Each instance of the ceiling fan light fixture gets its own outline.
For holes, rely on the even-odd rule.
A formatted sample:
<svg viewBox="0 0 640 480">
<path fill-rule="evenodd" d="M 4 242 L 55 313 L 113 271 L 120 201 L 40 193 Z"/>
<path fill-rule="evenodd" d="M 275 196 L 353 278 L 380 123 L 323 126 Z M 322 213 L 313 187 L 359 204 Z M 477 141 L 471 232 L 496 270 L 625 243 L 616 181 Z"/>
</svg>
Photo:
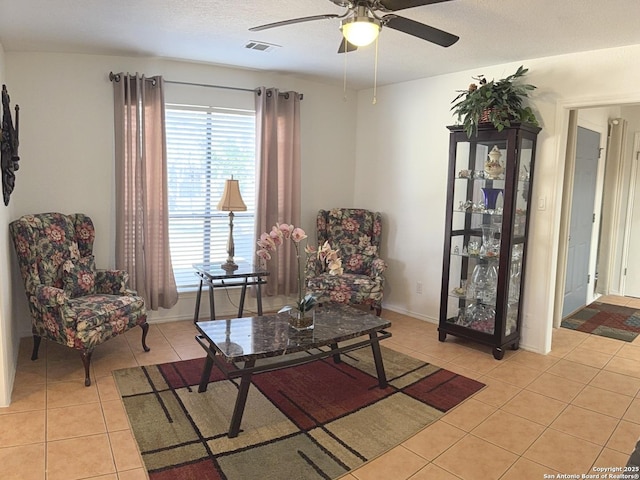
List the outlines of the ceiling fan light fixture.
<svg viewBox="0 0 640 480">
<path fill-rule="evenodd" d="M 356 16 L 343 20 L 341 24 L 341 32 L 348 42 L 356 46 L 361 47 L 371 44 L 377 37 L 381 28 L 381 23 L 377 19 L 366 16 Z"/>
</svg>

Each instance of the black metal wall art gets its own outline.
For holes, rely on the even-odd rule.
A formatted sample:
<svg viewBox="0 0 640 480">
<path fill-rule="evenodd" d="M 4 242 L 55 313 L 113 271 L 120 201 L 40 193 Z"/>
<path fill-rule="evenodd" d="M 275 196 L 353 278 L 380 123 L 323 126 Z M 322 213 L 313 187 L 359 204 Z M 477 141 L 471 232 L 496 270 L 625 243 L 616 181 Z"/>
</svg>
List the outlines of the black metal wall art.
<svg viewBox="0 0 640 480">
<path fill-rule="evenodd" d="M 18 138 L 19 114 L 19 106 L 15 105 L 15 128 L 14 128 L 11 114 L 10 101 L 6 85 L 2 85 L 2 110 L 3 114 L 2 119 L 1 152 L 2 185 L 3 195 L 3 200 L 6 207 L 9 203 L 10 195 L 14 189 L 15 183 L 15 173 L 19 168 L 19 161 L 18 150 L 19 142 Z"/>
</svg>

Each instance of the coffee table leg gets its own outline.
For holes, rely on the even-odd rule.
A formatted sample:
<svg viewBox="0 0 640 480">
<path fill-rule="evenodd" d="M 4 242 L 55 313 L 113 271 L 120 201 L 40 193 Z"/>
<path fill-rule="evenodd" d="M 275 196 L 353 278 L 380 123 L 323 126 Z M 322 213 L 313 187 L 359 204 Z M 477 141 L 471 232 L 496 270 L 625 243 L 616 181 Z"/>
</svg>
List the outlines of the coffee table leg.
<svg viewBox="0 0 640 480">
<path fill-rule="evenodd" d="M 213 359 L 211 356 L 207 355 L 201 378 L 198 390 L 199 393 L 206 392 L 208 384 L 208 380 L 210 376 L 213 364 Z"/>
<path fill-rule="evenodd" d="M 215 320 L 215 307 L 214 292 L 214 288 L 213 281 L 209 281 L 211 282 L 208 282 L 209 295 L 210 313 L 210 320 Z"/>
<path fill-rule="evenodd" d="M 387 381 L 380 349 L 377 333 L 374 332 L 370 334 L 372 352 L 376 368 L 380 388 L 387 388 Z"/>
<path fill-rule="evenodd" d="M 241 422 L 246 402 L 251 381 L 252 373 L 248 372 L 242 375 L 234 410 L 230 424 L 228 435 L 229 438 L 233 438 L 238 436 L 240 429 Z M 244 368 L 252 368 L 256 361 L 252 359 L 245 362 Z"/>
<path fill-rule="evenodd" d="M 199 282 L 199 287 L 197 292 L 195 305 L 194 322 L 195 323 L 198 321 L 199 317 L 200 306 L 203 283 L 202 277 Z"/>
<path fill-rule="evenodd" d="M 261 290 L 262 278 L 258 276 L 257 279 L 257 285 L 256 283 L 257 289 L 257 298 L 256 296 L 257 301 L 257 305 L 258 315 L 261 316 L 263 315 L 262 298 L 261 294 Z"/>
<path fill-rule="evenodd" d="M 341 363 L 341 358 L 339 353 L 333 355 L 334 363 Z M 331 349 L 333 350 L 337 349 L 337 343 L 336 345 L 335 343 L 330 345 Z"/>
<path fill-rule="evenodd" d="M 245 277 L 244 282 L 242 286 L 239 304 L 238 307 L 238 318 L 242 318 L 243 316 L 243 311 L 246 293 L 247 287 L 248 277 Z"/>
</svg>

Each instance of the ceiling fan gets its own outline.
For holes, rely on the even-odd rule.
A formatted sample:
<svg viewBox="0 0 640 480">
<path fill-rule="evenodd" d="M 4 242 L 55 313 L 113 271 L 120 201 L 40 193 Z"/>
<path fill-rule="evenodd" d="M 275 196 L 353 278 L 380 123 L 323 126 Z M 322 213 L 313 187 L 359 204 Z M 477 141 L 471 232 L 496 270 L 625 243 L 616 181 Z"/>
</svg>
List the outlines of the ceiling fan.
<svg viewBox="0 0 640 480">
<path fill-rule="evenodd" d="M 341 28 L 344 38 L 340 45 L 338 53 L 354 51 L 360 46 L 365 46 L 373 42 L 377 37 L 382 27 L 385 26 L 417 37 L 444 47 L 449 47 L 459 40 L 458 36 L 401 16 L 389 12 L 395 12 L 401 10 L 425 5 L 439 3 L 452 0 L 328 0 L 333 3 L 347 9 L 342 15 L 334 14 L 317 15 L 286 20 L 262 25 L 250 28 L 249 31 L 259 31 L 282 26 L 311 21 L 336 18 L 341 20 Z"/>
</svg>

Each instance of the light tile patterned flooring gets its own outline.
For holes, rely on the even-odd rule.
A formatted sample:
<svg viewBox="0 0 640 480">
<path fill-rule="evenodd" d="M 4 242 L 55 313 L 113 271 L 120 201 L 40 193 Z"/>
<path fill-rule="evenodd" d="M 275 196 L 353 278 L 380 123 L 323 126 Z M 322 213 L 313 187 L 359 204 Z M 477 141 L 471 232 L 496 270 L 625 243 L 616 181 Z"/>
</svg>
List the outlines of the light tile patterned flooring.
<svg viewBox="0 0 640 480">
<path fill-rule="evenodd" d="M 435 325 L 392 312 L 382 313 L 392 321 L 393 338 L 383 341 L 384 345 L 488 384 L 486 388 L 393 450 L 344 477 L 348 480 L 440 480 L 543 479 L 545 474 L 573 474 L 594 473 L 594 467 L 624 466 L 640 434 L 640 336 L 633 344 L 563 329 L 554 330 L 552 351 L 547 357 L 522 350 L 508 351 L 502 361 L 494 360 L 488 348 L 449 337 L 440 344 Z M 144 480 L 146 476 L 110 371 L 136 365 L 159 363 L 203 356 L 203 350 L 194 342 L 195 329 L 190 321 L 151 325 L 148 341 L 152 352 L 142 353 L 139 328 L 96 348 L 92 364 L 93 384 L 88 388 L 83 385 L 83 368 L 76 352 L 43 341 L 39 361 L 30 362 L 31 338 L 22 339 L 12 404 L 0 411 L 0 478 L 4 480 L 71 480 L 75 479 Z M 603 300 L 640 308 L 639 299 L 612 297 Z"/>
</svg>

